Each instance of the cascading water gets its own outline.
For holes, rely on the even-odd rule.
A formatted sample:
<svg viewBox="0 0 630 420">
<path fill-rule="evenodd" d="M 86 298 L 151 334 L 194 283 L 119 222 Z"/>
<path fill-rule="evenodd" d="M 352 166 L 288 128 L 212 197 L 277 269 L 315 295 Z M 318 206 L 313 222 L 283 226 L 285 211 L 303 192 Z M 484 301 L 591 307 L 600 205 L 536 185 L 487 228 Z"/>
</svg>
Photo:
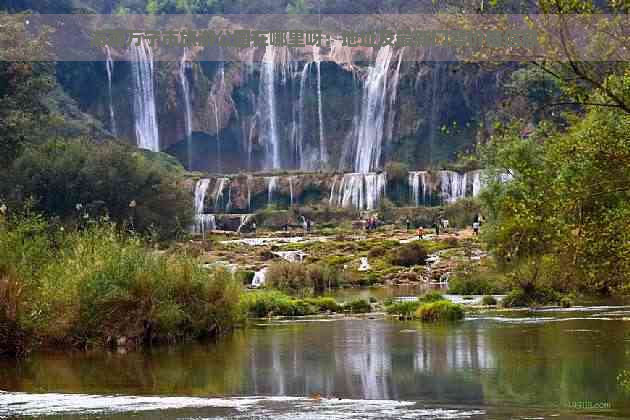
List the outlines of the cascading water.
<svg viewBox="0 0 630 420">
<path fill-rule="evenodd" d="M 288 179 L 289 184 L 290 196 L 290 206 L 293 206 L 294 202 L 294 192 L 293 185 L 294 177 L 292 176 L 291 175 Z"/>
<path fill-rule="evenodd" d="M 109 46 L 105 46 L 106 54 L 106 68 L 108 80 L 109 107 L 110 121 L 110 128 L 113 135 L 117 137 L 117 129 L 116 124 L 113 104 L 112 89 L 112 81 L 114 66 L 114 64 Z"/>
<path fill-rule="evenodd" d="M 386 173 L 369 173 L 365 174 L 357 173 L 352 173 L 344 174 L 336 194 L 333 187 L 331 194 L 330 203 L 340 207 L 371 210 L 375 209 L 386 191 Z"/>
<path fill-rule="evenodd" d="M 195 223 L 193 227 L 193 233 L 204 233 L 206 230 L 206 223 L 210 221 L 207 214 L 204 214 L 205 200 L 208 188 L 210 183 L 210 179 L 205 178 L 197 181 L 195 185 L 194 192 L 194 205 Z"/>
<path fill-rule="evenodd" d="M 421 204 L 426 204 L 430 201 L 430 197 L 427 182 L 427 175 L 426 171 L 413 171 L 409 173 L 409 179 L 410 195 L 416 207 L 417 207 Z"/>
<path fill-rule="evenodd" d="M 273 194 L 277 188 L 278 177 L 274 176 L 272 177 L 267 177 L 265 178 L 267 182 L 267 191 L 268 195 L 267 202 L 267 206 L 271 206 L 273 202 Z"/>
<path fill-rule="evenodd" d="M 358 130 L 356 132 L 356 153 L 354 163 L 354 171 L 361 173 L 367 173 L 378 168 L 380 164 L 382 151 L 386 109 L 386 99 L 388 91 L 388 73 L 394 50 L 388 45 L 379 49 L 374 65 L 369 68 L 367 78 L 365 82 Z"/>
<path fill-rule="evenodd" d="M 262 119 L 262 127 L 263 142 L 265 149 L 265 156 L 264 169 L 281 169 L 279 138 L 277 128 L 276 99 L 275 84 L 276 86 L 276 47 L 269 45 L 265 50 L 261 65 L 260 97 L 263 103 L 264 111 L 259 115 Z"/>
<path fill-rule="evenodd" d="M 134 97 L 133 103 L 134 107 L 135 129 L 138 147 L 156 152 L 159 152 L 159 136 L 156 111 L 154 89 L 154 72 L 153 53 L 148 41 L 144 40 L 137 46 L 136 42 L 132 42 L 129 49 L 133 77 Z"/>
<path fill-rule="evenodd" d="M 318 112 L 319 136 L 319 164 L 320 168 L 325 168 L 327 165 L 328 154 L 326 148 L 324 133 L 323 108 L 322 103 L 321 80 L 321 62 L 319 54 L 319 46 L 313 46 L 313 53 L 317 71 L 317 90 Z"/>
<path fill-rule="evenodd" d="M 215 185 L 212 196 L 214 201 L 214 207 L 216 212 L 219 208 L 223 200 L 223 193 L 225 189 L 226 184 L 230 181 L 229 178 L 222 177 L 216 180 Z M 230 200 L 228 197 L 228 202 Z"/>
<path fill-rule="evenodd" d="M 483 187 L 481 177 L 481 170 L 477 170 L 472 172 L 472 195 L 473 197 L 477 197 Z"/>
<path fill-rule="evenodd" d="M 192 168 L 192 114 L 191 107 L 192 109 L 190 90 L 190 86 L 187 73 L 191 68 L 191 64 L 187 57 L 188 52 L 188 48 L 184 46 L 182 57 L 179 66 L 179 77 L 183 95 L 185 111 L 185 127 L 188 158 L 188 168 Z"/>
<path fill-rule="evenodd" d="M 303 170 L 307 170 L 310 169 L 309 162 L 305 160 L 304 155 L 305 122 L 304 117 L 306 113 L 304 100 L 306 93 L 306 84 L 310 70 L 311 62 L 306 62 L 300 75 L 300 83 L 298 107 L 298 115 L 296 131 L 295 151 L 296 155 L 296 167 Z"/>
<path fill-rule="evenodd" d="M 438 174 L 440 179 L 441 197 L 443 202 L 448 203 L 452 203 L 466 196 L 467 178 L 467 174 L 462 174 L 452 171 L 439 171 Z"/>
<path fill-rule="evenodd" d="M 216 155 L 217 157 L 217 162 L 216 169 L 217 167 L 217 172 L 221 173 L 222 169 L 221 160 L 221 140 L 220 136 L 219 117 L 219 112 L 216 100 L 216 97 L 213 97 L 214 114 L 215 120 L 216 135 L 217 151 Z"/>
</svg>

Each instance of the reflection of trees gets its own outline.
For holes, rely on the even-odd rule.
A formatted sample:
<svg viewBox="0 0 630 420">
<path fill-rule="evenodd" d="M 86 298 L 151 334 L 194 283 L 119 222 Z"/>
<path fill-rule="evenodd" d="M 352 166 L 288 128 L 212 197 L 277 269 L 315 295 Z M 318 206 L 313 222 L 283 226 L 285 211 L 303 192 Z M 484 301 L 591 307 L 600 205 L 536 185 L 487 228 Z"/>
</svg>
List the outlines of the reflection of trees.
<svg viewBox="0 0 630 420">
<path fill-rule="evenodd" d="M 481 381 L 486 402 L 492 405 L 507 401 L 522 405 L 542 405 L 567 407 L 570 402 L 581 401 L 604 402 L 621 398 L 615 380 L 619 367 L 624 365 L 624 348 L 616 343 L 623 343 L 623 328 L 619 328 L 619 323 L 608 321 L 566 321 L 532 325 L 522 325 L 489 329 L 487 333 L 489 349 L 496 359 L 495 368 L 482 374 Z"/>
<path fill-rule="evenodd" d="M 617 408 L 624 397 L 616 381 L 620 369 L 629 367 L 624 358 L 624 329 L 630 329 L 621 321 L 569 321 L 532 325 L 505 325 L 476 321 L 445 325 L 365 320 L 291 324 L 240 331 L 215 343 L 155 349 L 151 352 L 120 355 L 115 353 L 35 355 L 20 365 L 0 363 L 0 388 L 38 392 L 66 392 L 213 396 L 218 395 L 309 395 L 317 393 L 326 396 L 378 399 L 418 400 L 464 404 L 565 405 L 573 401 L 610 401 Z M 572 329 L 592 329 L 600 332 L 566 332 Z M 414 332 L 401 333 L 404 328 Z"/>
</svg>

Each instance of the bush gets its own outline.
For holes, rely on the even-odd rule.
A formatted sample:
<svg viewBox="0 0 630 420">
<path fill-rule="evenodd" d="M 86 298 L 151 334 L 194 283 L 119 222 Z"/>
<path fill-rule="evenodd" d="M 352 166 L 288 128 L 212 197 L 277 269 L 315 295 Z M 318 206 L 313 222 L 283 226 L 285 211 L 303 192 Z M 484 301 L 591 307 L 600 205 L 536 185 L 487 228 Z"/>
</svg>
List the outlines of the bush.
<svg viewBox="0 0 630 420">
<path fill-rule="evenodd" d="M 416 242 L 412 242 L 403 245 L 393 250 L 389 261 L 394 265 L 409 267 L 416 265 L 424 265 L 428 255 L 423 246 Z"/>
<path fill-rule="evenodd" d="M 58 217 L 65 222 L 82 225 L 87 220 L 96 220 L 106 215 L 119 224 L 128 224 L 136 231 L 156 236 L 160 239 L 171 239 L 186 233 L 192 221 L 192 199 L 190 193 L 178 183 L 182 180 L 178 171 L 172 170 L 172 162 L 163 154 L 140 151 L 133 147 L 121 143 L 111 142 L 99 144 L 86 140 L 64 140 L 29 147 L 14 163 L 5 182 L 0 182 L 0 196 L 5 189 L 7 197 L 20 190 L 20 197 L 34 197 L 36 209 L 49 217 Z"/>
<path fill-rule="evenodd" d="M 567 296 L 563 296 L 560 300 L 560 306 L 562 306 L 564 308 L 568 308 L 572 306 L 573 306 L 573 300 L 571 297 Z"/>
<path fill-rule="evenodd" d="M 340 275 L 337 269 L 327 264 L 320 262 L 307 265 L 299 263 L 293 263 L 283 261 L 272 263 L 269 267 L 266 277 L 266 285 L 270 288 L 277 289 L 292 295 L 304 296 L 322 292 L 339 287 L 340 281 Z"/>
<path fill-rule="evenodd" d="M 306 298 L 306 302 L 317 308 L 319 312 L 324 312 L 328 311 L 333 312 L 338 312 L 340 308 L 336 301 L 332 298 L 328 297 L 319 297 L 317 298 Z"/>
<path fill-rule="evenodd" d="M 477 271 L 470 273 L 456 273 L 449 278 L 448 289 L 449 293 L 453 294 L 470 295 L 482 295 L 499 294 L 505 291 L 505 281 L 500 275 L 496 274 Z"/>
<path fill-rule="evenodd" d="M 293 298 L 279 291 L 256 291 L 245 294 L 244 301 L 244 305 L 248 314 L 254 317 L 281 316 L 303 316 L 326 312 L 337 312 L 339 307 L 333 298 L 325 297 L 301 299 Z"/>
<path fill-rule="evenodd" d="M 371 305 L 367 300 L 363 299 L 356 299 L 345 304 L 344 309 L 348 310 L 353 313 L 367 313 L 371 311 Z"/>
<path fill-rule="evenodd" d="M 412 317 L 415 313 L 421 303 L 420 301 L 404 301 L 402 302 L 395 302 L 387 305 L 385 309 L 387 314 L 401 316 L 407 318 Z"/>
<path fill-rule="evenodd" d="M 373 248 L 371 248 L 368 252 L 368 257 L 371 258 L 377 258 L 386 255 L 387 251 L 387 249 L 383 246 L 377 246 Z"/>
<path fill-rule="evenodd" d="M 438 301 L 445 300 L 444 296 L 440 293 L 436 291 L 430 291 L 425 294 L 419 299 L 420 301 L 425 303 L 434 302 Z"/>
<path fill-rule="evenodd" d="M 416 312 L 416 317 L 425 322 L 448 321 L 454 321 L 464 319 L 464 310 L 462 306 L 458 304 L 455 304 L 449 301 L 442 300 L 440 301 L 430 303 L 426 303 L 419 307 Z"/>
<path fill-rule="evenodd" d="M 490 295 L 485 295 L 487 296 L 483 296 L 482 301 L 482 305 L 488 306 L 492 306 L 497 305 L 497 301 L 494 297 Z"/>
<path fill-rule="evenodd" d="M 560 303 L 560 295 L 552 289 L 547 287 L 541 287 L 537 288 L 526 289 L 520 288 L 512 290 L 503 300 L 502 303 L 504 307 L 526 307 L 544 305 L 551 305 Z"/>
<path fill-rule="evenodd" d="M 0 276 L 2 280 L 0 304 L 2 314 L 0 330 L 12 337 L 27 336 L 34 343 L 84 346 L 109 344 L 117 337 L 124 337 L 135 344 L 203 337 L 225 333 L 243 319 L 239 304 L 241 289 L 228 273 L 221 271 L 210 272 L 200 267 L 197 260 L 177 253 L 168 255 L 158 254 L 146 247 L 140 239 L 120 233 L 114 225 L 104 224 L 89 227 L 82 231 L 47 231 L 51 228 L 34 217 L 9 223 L 0 221 Z M 3 339 L 0 350 L 13 354 L 17 346 L 3 344 L 8 342 Z M 7 265 L 19 252 L 20 258 Z M 3 252 L 13 247 L 17 252 Z M 23 242 L 21 251 L 18 243 Z"/>
</svg>

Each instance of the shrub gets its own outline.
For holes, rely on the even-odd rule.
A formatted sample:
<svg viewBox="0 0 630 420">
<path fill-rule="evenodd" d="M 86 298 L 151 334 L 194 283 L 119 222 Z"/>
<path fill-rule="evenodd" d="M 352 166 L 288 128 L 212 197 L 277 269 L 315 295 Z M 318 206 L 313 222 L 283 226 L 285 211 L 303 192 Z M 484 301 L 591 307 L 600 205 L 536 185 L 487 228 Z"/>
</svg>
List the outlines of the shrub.
<svg viewBox="0 0 630 420">
<path fill-rule="evenodd" d="M 416 265 L 424 265 L 427 258 L 427 253 L 423 246 L 416 242 L 410 242 L 412 243 L 405 244 L 393 250 L 391 255 L 390 260 L 393 265 L 403 266 L 408 267 Z"/>
<path fill-rule="evenodd" d="M 89 227 L 82 231 L 50 232 L 28 228 L 37 219 L 26 219 L 11 226 L 0 221 L 0 250 L 27 231 L 28 239 L 24 243 L 20 258 L 9 272 L 4 264 L 12 258 L 12 252 L 0 252 L 0 276 L 5 285 L 0 304 L 8 329 L 0 326 L 0 330 L 16 335 L 10 331 L 23 331 L 33 342 L 47 345 L 66 344 L 81 346 L 106 344 L 123 335 L 135 344 L 193 338 L 222 334 L 241 322 L 242 314 L 239 304 L 241 289 L 228 273 L 221 271 L 210 272 L 200 267 L 196 259 L 176 253 L 168 255 L 155 253 L 139 239 L 119 232 L 114 225 L 104 224 Z M 20 311 L 12 311 L 13 302 L 18 302 Z"/>
<path fill-rule="evenodd" d="M 482 299 L 482 305 L 491 306 L 493 306 L 497 304 L 497 301 L 493 296 L 489 295 L 485 295 Z"/>
<path fill-rule="evenodd" d="M 363 299 L 356 299 L 349 302 L 344 305 L 344 309 L 348 310 L 353 313 L 366 313 L 371 311 L 371 305 L 367 300 Z"/>
<path fill-rule="evenodd" d="M 430 302 L 434 302 L 438 301 L 445 300 L 444 296 L 440 293 L 436 291 L 429 291 L 421 297 L 420 297 L 419 301 L 427 303 Z"/>
<path fill-rule="evenodd" d="M 371 258 L 375 258 L 384 256 L 387 252 L 387 249 L 383 246 L 377 246 L 373 248 L 371 248 L 368 252 L 368 257 Z"/>
<path fill-rule="evenodd" d="M 293 263 L 282 261 L 270 264 L 266 274 L 266 280 L 265 282 L 267 287 L 280 290 L 290 294 L 306 294 L 312 287 L 308 279 L 306 267 L 305 265 L 298 263 Z"/>
<path fill-rule="evenodd" d="M 464 310 L 462 306 L 458 304 L 455 304 L 449 301 L 442 300 L 440 301 L 430 303 L 426 303 L 419 307 L 416 312 L 416 317 L 425 322 L 448 321 L 454 321 L 464 319 Z"/>
<path fill-rule="evenodd" d="M 573 300 L 571 297 L 567 296 L 563 296 L 560 300 L 560 306 L 562 306 L 564 308 L 568 308 L 572 306 L 573 306 Z"/>
<path fill-rule="evenodd" d="M 339 307 L 333 298 L 325 297 L 301 299 L 293 298 L 279 291 L 256 291 L 245 294 L 244 301 L 244 305 L 248 314 L 254 317 L 281 316 L 302 316 L 315 314 L 329 311 L 334 312 L 338 311 Z"/>
<path fill-rule="evenodd" d="M 412 317 L 415 313 L 421 303 L 420 301 L 404 301 L 402 302 L 396 302 L 386 306 L 386 313 L 393 315 L 398 315 L 407 318 Z"/>
<path fill-rule="evenodd" d="M 324 312 L 326 311 L 335 312 L 339 311 L 339 306 L 333 298 L 329 297 L 318 297 L 316 298 L 307 298 L 306 301 L 313 306 L 316 307 L 319 312 Z"/>
<path fill-rule="evenodd" d="M 128 223 L 134 230 L 147 234 L 155 235 L 160 239 L 170 239 L 186 233 L 192 221 L 191 193 L 177 184 L 182 180 L 179 174 L 184 169 L 164 154 L 141 151 L 123 143 L 109 142 L 99 144 L 86 140 L 62 140 L 29 147 L 14 163 L 4 188 L 11 192 L 19 190 L 22 197 L 35 197 L 35 209 L 46 215 L 79 224 L 86 220 L 94 220 L 106 215 L 119 224 Z M 3 186 L 0 181 L 0 195 Z"/>
<path fill-rule="evenodd" d="M 505 280 L 498 274 L 476 271 L 471 272 L 473 273 L 457 273 L 451 276 L 449 279 L 448 289 L 450 294 L 473 295 L 499 294 L 505 291 Z"/>
<path fill-rule="evenodd" d="M 547 287 L 526 289 L 520 288 L 512 290 L 503 300 L 502 303 L 504 307 L 522 307 L 557 304 L 560 302 L 560 295 L 552 289 Z"/>
</svg>

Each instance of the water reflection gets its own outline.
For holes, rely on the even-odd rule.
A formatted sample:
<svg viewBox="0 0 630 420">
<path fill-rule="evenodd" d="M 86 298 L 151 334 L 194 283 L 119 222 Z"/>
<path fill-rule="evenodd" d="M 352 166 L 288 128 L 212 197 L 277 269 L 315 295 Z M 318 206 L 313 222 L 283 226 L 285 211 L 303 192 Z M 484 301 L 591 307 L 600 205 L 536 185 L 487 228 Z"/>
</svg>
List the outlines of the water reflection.
<svg viewBox="0 0 630 420">
<path fill-rule="evenodd" d="M 414 322 L 398 322 L 383 320 L 352 320 L 283 324 L 265 327 L 253 327 L 215 343 L 155 349 L 151 352 L 126 354 L 104 353 L 40 353 L 17 365 L 9 361 L 0 361 L 0 389 L 11 391 L 101 394 L 192 396 L 309 396 L 317 393 L 325 397 L 382 400 L 419 401 L 436 404 L 460 404 L 480 407 L 508 405 L 564 408 L 576 401 L 609 401 L 615 413 L 630 413 L 628 399 L 616 382 L 617 374 L 630 366 L 626 352 L 630 351 L 630 322 L 621 320 L 607 321 L 589 318 L 547 323 L 508 323 L 485 319 L 470 320 L 454 325 L 426 325 Z"/>
</svg>

